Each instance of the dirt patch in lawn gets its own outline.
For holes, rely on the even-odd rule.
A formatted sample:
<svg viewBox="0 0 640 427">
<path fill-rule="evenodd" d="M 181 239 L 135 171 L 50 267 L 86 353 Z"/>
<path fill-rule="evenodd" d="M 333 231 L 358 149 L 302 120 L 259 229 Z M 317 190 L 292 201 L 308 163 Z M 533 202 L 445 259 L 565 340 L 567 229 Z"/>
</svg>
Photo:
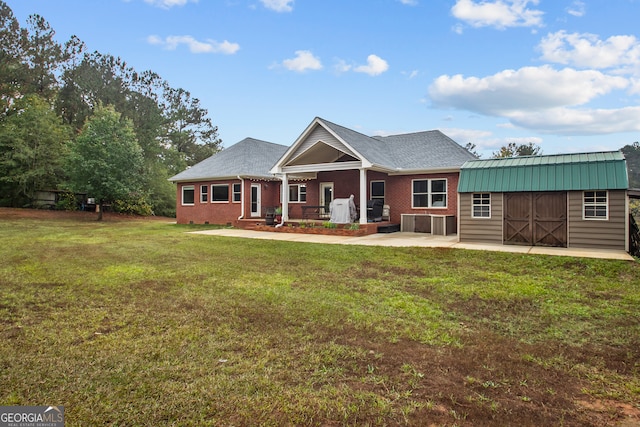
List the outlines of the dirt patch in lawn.
<svg viewBox="0 0 640 427">
<path fill-rule="evenodd" d="M 65 220 L 84 221 L 96 221 L 98 216 L 97 212 L 75 211 L 65 211 L 38 209 L 4 208 L 0 206 L 0 219 L 18 219 L 22 218 L 37 219 Z M 165 221 L 168 222 L 175 221 L 175 218 L 170 218 L 153 216 L 147 217 L 131 215 L 127 215 L 111 212 L 103 212 L 103 221 L 111 222 L 120 221 L 151 220 Z"/>
<path fill-rule="evenodd" d="M 466 338 L 462 348 L 448 347 L 434 347 L 410 341 L 401 341 L 396 343 L 378 342 L 373 335 L 367 340 L 360 331 L 344 337 L 338 342 L 367 349 L 370 357 L 360 369 L 370 372 L 371 381 L 355 382 L 348 385 L 355 389 L 406 400 L 405 405 L 414 409 L 405 420 L 408 425 L 433 426 L 484 426 L 507 425 L 532 426 L 640 426 L 640 409 L 632 404 L 618 401 L 596 398 L 584 392 L 591 385 L 578 375 L 557 367 L 543 367 L 532 359 L 545 359 L 561 353 L 565 359 L 577 363 L 584 357 L 581 349 L 561 348 L 544 344 L 539 346 L 520 343 L 489 332 L 480 331 Z"/>
</svg>

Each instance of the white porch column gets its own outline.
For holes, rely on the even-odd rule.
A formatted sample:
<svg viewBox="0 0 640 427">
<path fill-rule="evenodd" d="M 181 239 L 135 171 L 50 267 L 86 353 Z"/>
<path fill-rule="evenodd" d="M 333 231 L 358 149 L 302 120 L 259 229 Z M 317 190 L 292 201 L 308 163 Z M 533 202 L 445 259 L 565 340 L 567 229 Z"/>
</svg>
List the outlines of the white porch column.
<svg viewBox="0 0 640 427">
<path fill-rule="evenodd" d="M 360 217 L 359 224 L 367 224 L 367 170 L 364 168 L 360 168 L 360 195 L 359 199 L 360 209 Z"/>
<path fill-rule="evenodd" d="M 282 219 L 283 223 L 289 220 L 288 211 L 289 211 L 288 206 L 288 177 L 285 172 L 282 177 L 281 195 L 282 209 Z"/>
</svg>

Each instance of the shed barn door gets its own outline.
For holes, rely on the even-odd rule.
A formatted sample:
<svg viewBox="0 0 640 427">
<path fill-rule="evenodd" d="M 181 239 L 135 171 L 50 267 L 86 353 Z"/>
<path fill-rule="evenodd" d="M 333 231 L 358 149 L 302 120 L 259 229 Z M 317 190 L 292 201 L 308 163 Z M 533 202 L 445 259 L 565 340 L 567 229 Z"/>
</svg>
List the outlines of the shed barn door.
<svg viewBox="0 0 640 427">
<path fill-rule="evenodd" d="M 548 246 L 567 247 L 567 197 L 565 192 L 547 192 L 545 193 L 533 193 L 533 205 L 534 209 L 533 218 L 533 245 L 540 246 Z"/>
<path fill-rule="evenodd" d="M 504 193 L 504 244 L 516 244 L 531 245 L 533 240 L 532 235 L 532 202 L 531 193 Z"/>
<path fill-rule="evenodd" d="M 567 215 L 566 192 L 543 192 L 539 193 L 505 193 L 504 234 L 504 243 L 540 246 L 555 246 L 566 247 L 567 237 Z"/>
</svg>

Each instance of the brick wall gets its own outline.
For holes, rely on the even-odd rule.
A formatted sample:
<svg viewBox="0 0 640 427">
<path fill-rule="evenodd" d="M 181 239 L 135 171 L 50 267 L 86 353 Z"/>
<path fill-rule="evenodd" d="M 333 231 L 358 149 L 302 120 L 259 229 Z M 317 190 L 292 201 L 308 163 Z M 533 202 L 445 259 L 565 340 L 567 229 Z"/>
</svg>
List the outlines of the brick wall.
<svg viewBox="0 0 640 427">
<path fill-rule="evenodd" d="M 179 224 L 186 224 L 190 223 L 199 224 L 207 223 L 214 224 L 224 224 L 233 223 L 241 214 L 246 218 L 250 218 L 250 206 L 251 184 L 259 184 L 261 188 L 262 215 L 266 207 L 279 205 L 280 182 L 274 181 L 258 181 L 244 180 L 245 211 L 242 210 L 242 203 L 233 201 L 233 184 L 242 183 L 238 179 L 222 181 L 202 181 L 186 183 L 177 183 L 177 194 L 176 219 Z M 225 184 L 229 186 L 229 202 L 211 202 L 211 184 Z M 183 186 L 193 186 L 195 194 L 193 205 L 182 205 L 182 190 Z M 201 202 L 200 195 L 200 185 L 207 185 L 209 194 L 207 202 Z"/>
<path fill-rule="evenodd" d="M 429 174 L 400 176 L 390 176 L 385 179 L 385 203 L 390 206 L 391 214 L 391 222 L 400 223 L 401 219 L 401 214 L 420 214 L 453 215 L 457 215 L 457 189 L 459 177 L 459 173 L 456 172 L 452 173 Z M 424 208 L 416 209 L 412 208 L 412 181 L 416 179 L 443 179 L 447 179 L 447 208 Z"/>
<path fill-rule="evenodd" d="M 177 184 L 177 222 L 182 224 L 195 223 L 225 224 L 234 222 L 242 213 L 246 219 L 250 219 L 250 199 L 251 183 L 259 184 L 261 188 L 262 216 L 265 208 L 279 206 L 281 182 L 275 181 L 258 181 L 244 180 L 245 212 L 243 212 L 240 202 L 232 202 L 232 183 L 241 183 L 240 179 L 226 181 L 182 183 Z M 389 176 L 385 173 L 369 171 L 367 175 L 367 193 L 370 189 L 370 181 L 385 181 L 385 203 L 390 206 L 391 222 L 400 224 L 401 214 L 413 213 L 445 215 L 457 215 L 457 191 L 459 172 L 400 176 Z M 290 184 L 306 183 L 307 205 L 319 205 L 319 187 L 321 182 L 334 182 L 334 198 L 347 198 L 353 193 L 357 205 L 359 201 L 359 170 L 345 171 L 320 172 L 316 180 L 304 181 L 290 181 Z M 417 179 L 447 179 L 447 208 L 412 209 L 412 180 Z M 229 203 L 211 202 L 211 187 L 213 183 L 229 185 Z M 194 206 L 182 206 L 182 188 L 186 185 L 193 185 L 195 192 Z M 289 203 L 290 218 L 302 218 L 302 203 Z M 209 201 L 205 203 L 200 202 L 200 185 L 207 185 L 209 189 Z"/>
<path fill-rule="evenodd" d="M 400 223 L 402 214 L 418 213 L 422 214 L 426 213 L 438 215 L 457 215 L 457 189 L 459 177 L 459 172 L 432 174 L 390 176 L 381 172 L 367 171 L 367 190 L 369 194 L 371 181 L 385 181 L 385 204 L 390 205 L 391 222 Z M 359 171 L 353 171 L 343 171 L 323 172 L 318 174 L 318 180 L 307 181 L 307 204 L 314 205 L 319 204 L 319 183 L 324 182 L 334 182 L 334 198 L 347 198 L 353 193 L 357 205 L 359 201 L 360 188 L 359 179 Z M 413 179 L 447 179 L 447 208 L 412 209 L 412 183 Z M 367 194 L 367 200 L 371 196 Z"/>
</svg>

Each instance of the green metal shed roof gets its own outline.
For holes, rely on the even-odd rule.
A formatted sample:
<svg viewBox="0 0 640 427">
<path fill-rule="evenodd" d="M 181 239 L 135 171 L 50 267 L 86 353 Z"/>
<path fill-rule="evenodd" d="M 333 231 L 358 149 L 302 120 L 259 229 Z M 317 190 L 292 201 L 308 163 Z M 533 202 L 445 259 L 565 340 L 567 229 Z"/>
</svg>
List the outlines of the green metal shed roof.
<svg viewBox="0 0 640 427">
<path fill-rule="evenodd" d="M 468 161 L 462 166 L 459 181 L 458 192 L 504 192 L 549 191 L 628 189 L 628 178 L 625 157 L 619 150 L 614 152 L 604 152 L 521 157 Z"/>
</svg>

